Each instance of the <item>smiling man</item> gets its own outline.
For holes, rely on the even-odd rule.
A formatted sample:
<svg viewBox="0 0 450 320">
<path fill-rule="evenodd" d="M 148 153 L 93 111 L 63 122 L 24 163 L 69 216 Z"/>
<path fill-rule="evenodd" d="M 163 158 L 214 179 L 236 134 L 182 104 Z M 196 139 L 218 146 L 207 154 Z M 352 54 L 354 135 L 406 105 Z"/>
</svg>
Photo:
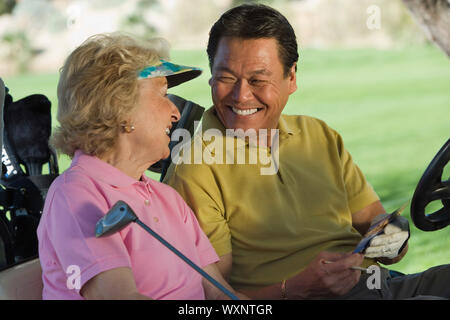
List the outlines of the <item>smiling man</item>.
<svg viewBox="0 0 450 320">
<path fill-rule="evenodd" d="M 296 80 L 295 63 L 285 72 L 283 65 L 279 58 L 277 41 L 273 38 L 248 39 L 233 37 L 222 37 L 219 42 L 212 67 L 212 77 L 210 81 L 213 101 L 217 115 L 226 128 L 241 129 L 245 130 L 252 129 L 256 130 L 263 129 L 276 129 L 282 111 L 287 102 L 289 95 L 297 89 Z"/>
<path fill-rule="evenodd" d="M 432 283 L 435 291 L 417 291 L 418 279 L 393 283 L 386 269 L 382 269 L 381 289 L 370 290 L 366 284 L 369 275 L 351 267 L 367 267 L 380 261 L 386 264 L 398 262 L 406 254 L 409 235 L 408 220 L 399 216 L 385 228 L 390 231 L 373 239 L 365 255 L 352 253 L 368 229 L 386 215 L 377 195 L 344 147 L 341 136 L 322 121 L 311 117 L 282 114 L 290 95 L 296 91 L 298 51 L 295 33 L 286 18 L 277 11 L 264 5 L 242 5 L 225 12 L 211 29 L 207 50 L 212 76 L 209 82 L 214 106 L 205 112 L 202 122 L 202 132 L 213 129 L 220 133 L 214 139 L 234 139 L 239 142 L 243 137 L 226 135 L 230 131 L 252 131 L 277 130 L 276 139 L 258 139 L 256 146 L 246 139 L 231 150 L 224 150 L 227 154 L 259 148 L 270 154 L 277 151 L 279 158 L 278 170 L 271 175 L 260 175 L 261 163 L 190 163 L 172 164 L 164 180 L 180 193 L 196 214 L 202 227 L 220 257 L 219 268 L 235 287 L 255 299 L 293 299 L 335 297 L 344 298 L 407 298 L 415 294 L 449 295 L 449 290 Z M 216 153 L 221 151 L 211 147 L 212 142 L 203 140 L 203 149 Z"/>
</svg>

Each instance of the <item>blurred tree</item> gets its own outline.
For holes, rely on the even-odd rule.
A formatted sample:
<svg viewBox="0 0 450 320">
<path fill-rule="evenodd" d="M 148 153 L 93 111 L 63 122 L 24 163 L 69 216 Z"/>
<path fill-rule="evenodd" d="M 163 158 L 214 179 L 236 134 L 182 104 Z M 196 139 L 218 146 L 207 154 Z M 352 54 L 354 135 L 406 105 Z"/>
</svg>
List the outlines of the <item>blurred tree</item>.
<svg viewBox="0 0 450 320">
<path fill-rule="evenodd" d="M 426 32 L 428 37 L 434 42 L 450 57 L 450 0 L 402 0 L 415 17 L 419 24 L 423 27 Z"/>
<path fill-rule="evenodd" d="M 269 4 L 275 1 L 273 0 L 260 1 L 254 0 L 232 0 L 232 7 L 239 6 L 239 5 L 249 3 L 247 4 L 255 3 L 259 3 L 263 2 L 265 4 Z"/>
<path fill-rule="evenodd" d="M 21 30 L 5 33 L 0 40 L 0 43 L 6 44 L 9 49 L 6 57 L 10 63 L 14 63 L 17 71 L 21 73 L 26 72 L 28 69 L 30 61 L 33 55 L 33 50 L 29 39 L 25 31 Z"/>
<path fill-rule="evenodd" d="M 153 8 L 159 5 L 158 0 L 141 0 L 137 2 L 135 10 L 132 13 L 125 17 L 121 24 L 123 30 L 134 34 L 144 38 L 154 36 L 156 33 L 156 27 L 148 22 L 145 17 L 145 13 L 149 8 Z"/>
<path fill-rule="evenodd" d="M 0 15 L 7 14 L 8 14 L 12 12 L 16 4 L 16 1 L 14 0 L 1 0 L 0 3 Z"/>
</svg>

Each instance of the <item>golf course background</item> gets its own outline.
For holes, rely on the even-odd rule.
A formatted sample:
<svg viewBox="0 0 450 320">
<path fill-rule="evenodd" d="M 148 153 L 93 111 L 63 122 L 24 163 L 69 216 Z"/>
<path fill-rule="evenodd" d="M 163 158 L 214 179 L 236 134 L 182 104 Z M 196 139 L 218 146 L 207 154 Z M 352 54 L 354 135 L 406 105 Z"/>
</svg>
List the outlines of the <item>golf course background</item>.
<svg viewBox="0 0 450 320">
<path fill-rule="evenodd" d="M 303 114 L 323 119 L 343 136 L 346 147 L 379 195 L 387 211 L 391 212 L 410 199 L 421 176 L 434 156 L 450 136 L 450 60 L 433 45 L 398 49 L 383 50 L 371 49 L 333 49 L 321 50 L 309 49 L 301 50 L 297 76 L 298 90 L 291 97 L 283 113 L 292 114 Z M 411 235 L 408 254 L 402 261 L 391 268 L 406 273 L 414 273 L 439 264 L 450 263 L 450 227 L 434 232 L 419 231 L 411 222 Z M 181 64 L 201 66 L 204 71 L 202 76 L 193 81 L 168 91 L 207 107 L 211 105 L 208 81 L 210 75 L 206 54 L 199 49 L 172 52 L 172 60 Z M 3 78 L 15 100 L 36 93 L 45 94 L 52 102 L 53 126 L 57 126 L 56 116 L 57 104 L 56 92 L 58 73 L 37 75 L 27 74 Z M 59 156 L 60 173 L 69 166 L 71 160 L 64 156 Z M 434 211 L 441 206 L 437 203 L 429 206 L 428 212 Z M 450 168 L 445 168 L 443 179 L 450 178 Z M 410 219 L 409 205 L 402 215 Z M 157 180 L 159 175 L 148 174 Z"/>
</svg>

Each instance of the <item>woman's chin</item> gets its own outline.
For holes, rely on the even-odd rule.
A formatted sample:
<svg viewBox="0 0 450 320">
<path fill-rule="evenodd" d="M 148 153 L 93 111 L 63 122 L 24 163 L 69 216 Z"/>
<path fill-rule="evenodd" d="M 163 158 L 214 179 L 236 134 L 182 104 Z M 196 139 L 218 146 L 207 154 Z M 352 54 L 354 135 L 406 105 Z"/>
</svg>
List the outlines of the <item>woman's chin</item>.
<svg viewBox="0 0 450 320">
<path fill-rule="evenodd" d="M 148 160 L 152 159 L 151 161 L 151 165 L 153 165 L 159 161 L 163 160 L 169 157 L 170 155 L 170 151 L 168 147 L 165 148 L 167 149 L 161 150 L 161 152 L 158 157 L 158 155 L 154 153 L 148 158 Z M 148 154 L 147 156 L 149 156 Z"/>
<path fill-rule="evenodd" d="M 168 158 L 170 155 L 170 150 L 171 149 L 167 148 L 167 151 L 166 151 L 161 159 L 162 160 Z"/>
</svg>

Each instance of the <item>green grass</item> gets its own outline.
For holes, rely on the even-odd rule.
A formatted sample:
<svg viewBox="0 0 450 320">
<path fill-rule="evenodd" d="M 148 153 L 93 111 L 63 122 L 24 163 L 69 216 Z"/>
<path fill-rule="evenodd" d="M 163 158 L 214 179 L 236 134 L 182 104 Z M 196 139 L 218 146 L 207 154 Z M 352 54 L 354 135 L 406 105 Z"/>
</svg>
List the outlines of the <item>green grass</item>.
<svg viewBox="0 0 450 320">
<path fill-rule="evenodd" d="M 436 153 L 450 136 L 449 118 L 450 114 L 450 62 L 446 56 L 434 47 L 420 47 L 395 50 L 355 49 L 349 50 L 302 50 L 297 74 L 299 89 L 291 98 L 284 112 L 290 114 L 306 114 L 323 119 L 343 136 L 347 148 L 381 198 L 386 210 L 392 211 L 411 198 L 420 177 Z M 422 232 L 411 223 L 411 237 L 408 255 L 392 268 L 405 273 L 419 272 L 434 265 L 450 263 L 450 227 L 434 232 Z M 172 60 L 184 64 L 204 67 L 202 76 L 188 84 L 177 87 L 169 91 L 207 107 L 211 105 L 210 91 L 207 82 L 210 76 L 206 54 L 200 50 L 172 52 Z M 56 88 L 58 77 L 56 73 L 43 75 L 23 75 L 4 79 L 15 99 L 34 93 L 42 93 L 48 96 L 53 105 L 54 126 L 56 123 Z M 68 167 L 70 160 L 61 156 L 60 165 L 62 170 Z M 447 179 L 450 175 L 450 170 L 446 169 L 443 176 Z M 409 218 L 410 213 L 408 208 L 403 214 Z"/>
</svg>

